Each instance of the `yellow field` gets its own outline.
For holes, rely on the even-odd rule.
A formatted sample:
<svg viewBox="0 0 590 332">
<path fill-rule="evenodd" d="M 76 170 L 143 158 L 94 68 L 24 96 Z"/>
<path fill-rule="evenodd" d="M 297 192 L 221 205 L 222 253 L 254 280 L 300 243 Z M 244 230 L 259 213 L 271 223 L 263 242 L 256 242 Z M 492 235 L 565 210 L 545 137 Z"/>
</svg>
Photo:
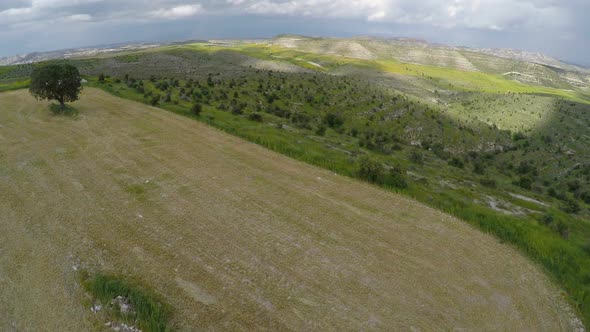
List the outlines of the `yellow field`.
<svg viewBox="0 0 590 332">
<path fill-rule="evenodd" d="M 90 331 L 102 325 L 84 303 L 75 269 L 123 274 L 149 285 L 175 308 L 173 323 L 177 329 L 246 330 L 534 330 L 555 331 L 572 329 L 572 315 L 560 292 L 539 269 L 512 248 L 451 217 L 393 193 L 307 165 L 269 151 L 186 118 L 115 97 L 94 89 L 85 89 L 81 100 L 73 105 L 81 112 L 76 118 L 51 115 L 46 103 L 38 103 L 24 90 L 0 93 L 0 330 Z"/>
</svg>

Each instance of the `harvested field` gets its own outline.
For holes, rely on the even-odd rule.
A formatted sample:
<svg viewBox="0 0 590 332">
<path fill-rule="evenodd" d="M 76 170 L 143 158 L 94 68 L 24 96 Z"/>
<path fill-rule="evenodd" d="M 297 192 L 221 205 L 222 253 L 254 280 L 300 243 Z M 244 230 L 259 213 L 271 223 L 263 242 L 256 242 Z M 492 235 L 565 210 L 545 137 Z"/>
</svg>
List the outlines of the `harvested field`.
<svg viewBox="0 0 590 332">
<path fill-rule="evenodd" d="M 75 331 L 96 329 L 92 311 L 85 305 L 75 270 L 84 269 L 128 276 L 152 288 L 175 309 L 173 323 L 177 329 L 246 330 L 531 330 L 557 331 L 573 329 L 573 317 L 560 292 L 537 267 L 516 250 L 458 220 L 399 195 L 298 162 L 175 114 L 117 98 L 95 89 L 86 89 L 76 107 L 80 112 L 77 117 L 53 116 L 45 103 L 36 102 L 24 89 L 0 94 L 0 318 L 0 330 L 50 330 Z"/>
</svg>

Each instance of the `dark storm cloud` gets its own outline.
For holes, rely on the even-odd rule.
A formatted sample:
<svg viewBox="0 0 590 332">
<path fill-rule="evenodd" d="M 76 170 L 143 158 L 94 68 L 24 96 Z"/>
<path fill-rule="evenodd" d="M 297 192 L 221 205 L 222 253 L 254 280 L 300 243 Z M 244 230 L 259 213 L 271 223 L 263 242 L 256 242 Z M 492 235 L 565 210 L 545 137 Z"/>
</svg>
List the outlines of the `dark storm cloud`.
<svg viewBox="0 0 590 332">
<path fill-rule="evenodd" d="M 421 0 L 300 0 L 296 1 L 276 0 L 201 0 L 156 0 L 152 1 L 132 0 L 2 0 L 0 6 L 0 56 L 22 52 L 132 40 L 145 40 L 226 37 L 267 37 L 281 33 L 342 36 L 376 34 L 390 36 L 420 37 L 439 42 L 481 47 L 511 47 L 544 52 L 577 62 L 586 63 L 590 53 L 590 44 L 587 36 L 590 31 L 590 24 L 584 16 L 590 9 L 590 1 L 584 0 Z"/>
</svg>

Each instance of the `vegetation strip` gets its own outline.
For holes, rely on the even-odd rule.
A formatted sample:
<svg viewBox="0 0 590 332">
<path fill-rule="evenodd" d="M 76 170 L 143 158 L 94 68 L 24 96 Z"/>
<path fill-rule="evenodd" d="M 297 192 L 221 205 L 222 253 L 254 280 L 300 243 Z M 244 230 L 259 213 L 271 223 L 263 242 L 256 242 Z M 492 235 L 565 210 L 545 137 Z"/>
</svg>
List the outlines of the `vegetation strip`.
<svg viewBox="0 0 590 332">
<path fill-rule="evenodd" d="M 159 297 L 136 284 L 133 284 L 124 278 L 118 276 L 103 274 L 98 274 L 91 276 L 83 273 L 82 284 L 87 291 L 100 302 L 103 308 L 113 307 L 109 312 L 114 318 L 122 320 L 127 323 L 137 325 L 142 331 L 151 332 L 169 331 L 170 329 L 168 322 L 171 314 L 171 310 Z M 122 299 L 129 302 L 130 308 L 121 308 L 121 304 L 115 303 L 113 306 L 114 300 Z"/>
</svg>

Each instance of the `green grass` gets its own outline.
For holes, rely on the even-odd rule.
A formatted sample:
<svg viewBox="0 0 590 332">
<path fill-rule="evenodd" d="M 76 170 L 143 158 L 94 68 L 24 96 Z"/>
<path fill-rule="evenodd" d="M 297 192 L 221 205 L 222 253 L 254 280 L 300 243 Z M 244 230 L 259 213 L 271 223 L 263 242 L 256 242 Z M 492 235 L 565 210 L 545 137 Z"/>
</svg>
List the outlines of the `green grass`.
<svg viewBox="0 0 590 332">
<path fill-rule="evenodd" d="M 16 90 L 30 87 L 30 80 L 26 79 L 28 80 L 12 81 L 0 81 L 0 92 L 1 92 Z"/>
<path fill-rule="evenodd" d="M 169 320 L 171 313 L 171 309 L 153 293 L 138 285 L 118 276 L 101 274 L 98 274 L 90 277 L 85 277 L 82 281 L 82 285 L 91 295 L 102 303 L 104 307 L 108 307 L 113 299 L 119 296 L 127 298 L 132 306 L 133 310 L 130 314 L 123 315 L 118 308 L 113 308 L 109 313 L 125 322 L 135 325 L 144 331 L 156 332 L 163 331 L 170 331 Z"/>
<path fill-rule="evenodd" d="M 452 90 L 469 91 L 475 91 L 491 93 L 518 93 L 548 95 L 561 97 L 575 101 L 589 103 L 590 101 L 578 92 L 559 89 L 548 87 L 528 85 L 515 81 L 506 79 L 501 75 L 496 75 L 479 72 L 467 71 L 463 71 L 449 68 L 419 65 L 402 63 L 397 61 L 391 60 L 386 61 L 382 60 L 377 62 L 378 68 L 388 72 L 405 75 L 423 76 L 440 81 L 436 83 L 443 88 L 448 88 Z"/>
<path fill-rule="evenodd" d="M 65 104 L 63 109 L 59 104 L 52 103 L 50 106 L 50 111 L 55 115 L 61 115 L 71 117 L 75 117 L 79 115 L 79 111 L 75 108 L 70 105 Z"/>
</svg>

